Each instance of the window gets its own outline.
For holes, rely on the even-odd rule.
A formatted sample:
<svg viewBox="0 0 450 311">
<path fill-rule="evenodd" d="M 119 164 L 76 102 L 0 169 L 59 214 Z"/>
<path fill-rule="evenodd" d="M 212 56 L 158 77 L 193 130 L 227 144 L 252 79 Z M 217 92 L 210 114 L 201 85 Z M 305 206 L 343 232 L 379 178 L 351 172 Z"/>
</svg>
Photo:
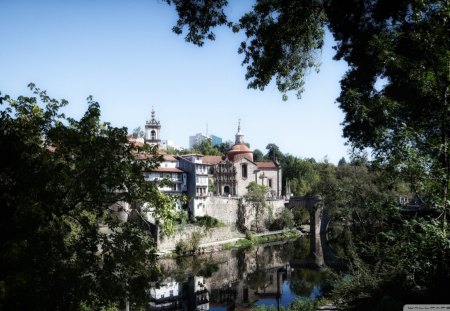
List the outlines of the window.
<svg viewBox="0 0 450 311">
<path fill-rule="evenodd" d="M 157 131 L 153 130 L 151 132 L 151 140 L 156 140 L 156 132 Z"/>
<path fill-rule="evenodd" d="M 269 188 L 272 188 L 272 179 L 268 179 L 268 184 Z"/>
<path fill-rule="evenodd" d="M 242 164 L 242 178 L 247 178 L 248 174 L 247 169 L 247 164 Z"/>
</svg>

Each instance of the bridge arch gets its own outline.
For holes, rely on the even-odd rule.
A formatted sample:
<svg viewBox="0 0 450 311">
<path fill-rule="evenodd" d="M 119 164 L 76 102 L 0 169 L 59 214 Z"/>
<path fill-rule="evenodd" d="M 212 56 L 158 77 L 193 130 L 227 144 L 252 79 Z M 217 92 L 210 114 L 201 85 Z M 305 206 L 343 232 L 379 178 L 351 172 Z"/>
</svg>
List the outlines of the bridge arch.
<svg viewBox="0 0 450 311">
<path fill-rule="evenodd" d="M 317 195 L 310 196 L 296 197 L 291 197 L 287 204 L 287 208 L 291 209 L 296 208 L 302 208 L 307 209 L 310 215 L 310 237 L 311 249 L 314 255 L 314 261 L 316 265 L 320 267 L 324 265 L 324 260 L 320 234 L 322 225 L 323 205 L 323 201 L 321 196 Z"/>
</svg>

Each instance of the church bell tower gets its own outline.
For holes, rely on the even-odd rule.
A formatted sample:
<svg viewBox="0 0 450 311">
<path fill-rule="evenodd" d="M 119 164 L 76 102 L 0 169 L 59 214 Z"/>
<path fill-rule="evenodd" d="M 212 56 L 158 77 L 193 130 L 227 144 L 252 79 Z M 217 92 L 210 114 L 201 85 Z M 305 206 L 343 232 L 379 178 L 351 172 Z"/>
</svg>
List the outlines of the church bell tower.
<svg viewBox="0 0 450 311">
<path fill-rule="evenodd" d="M 151 119 L 146 121 L 145 128 L 145 137 L 144 139 L 145 143 L 152 145 L 159 145 L 161 141 L 160 136 L 160 131 L 161 127 L 160 123 L 155 117 L 155 112 L 153 108 L 152 106 Z"/>
</svg>

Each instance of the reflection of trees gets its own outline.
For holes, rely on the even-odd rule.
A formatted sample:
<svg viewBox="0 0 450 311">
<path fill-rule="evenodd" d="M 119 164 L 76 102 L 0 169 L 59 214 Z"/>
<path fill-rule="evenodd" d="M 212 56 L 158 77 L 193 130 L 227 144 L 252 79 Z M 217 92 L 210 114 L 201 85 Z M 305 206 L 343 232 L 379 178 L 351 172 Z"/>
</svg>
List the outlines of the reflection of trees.
<svg viewBox="0 0 450 311">
<path fill-rule="evenodd" d="M 259 288 L 265 288 L 265 287 L 268 282 L 268 275 L 266 271 L 266 270 L 261 269 L 257 269 L 256 271 L 248 275 L 247 284 L 251 289 L 256 290 Z"/>
<path fill-rule="evenodd" d="M 237 260 L 238 277 L 241 279 L 243 278 L 244 274 L 246 271 L 246 260 L 245 262 L 246 256 L 246 250 L 244 249 L 238 249 L 235 253 Z"/>
<path fill-rule="evenodd" d="M 289 262 L 292 258 L 292 256 L 295 250 L 295 246 L 293 241 L 288 241 L 281 247 L 278 254 L 281 261 L 285 262 Z"/>
<path fill-rule="evenodd" d="M 307 269 L 295 269 L 291 274 L 291 278 L 289 287 L 293 293 L 299 296 L 304 296 L 309 297 L 311 294 L 315 286 L 321 286 L 325 283 L 326 279 L 326 275 L 324 272 Z"/>
<path fill-rule="evenodd" d="M 208 258 L 201 258 L 194 256 L 185 256 L 181 257 L 176 257 L 176 269 L 170 271 L 174 279 L 178 282 L 182 283 L 187 281 L 188 277 L 193 275 L 197 276 L 210 277 L 214 274 L 213 273 L 219 271 L 219 263 L 213 260 L 212 257 Z"/>
<path fill-rule="evenodd" d="M 308 236 L 302 236 L 294 242 L 294 250 L 292 254 L 292 257 L 296 259 L 302 259 L 307 257 L 310 253 L 310 237 Z"/>
</svg>

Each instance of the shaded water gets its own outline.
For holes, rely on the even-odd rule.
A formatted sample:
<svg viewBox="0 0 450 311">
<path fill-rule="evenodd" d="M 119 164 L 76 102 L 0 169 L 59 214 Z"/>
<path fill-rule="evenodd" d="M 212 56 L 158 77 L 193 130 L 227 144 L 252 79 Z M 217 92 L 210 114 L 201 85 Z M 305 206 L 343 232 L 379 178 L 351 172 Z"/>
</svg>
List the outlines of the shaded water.
<svg viewBox="0 0 450 311">
<path fill-rule="evenodd" d="M 149 310 L 231 310 L 244 308 L 255 305 L 287 306 L 298 297 L 316 298 L 327 290 L 330 277 L 329 269 L 325 266 L 323 258 L 317 258 L 317 254 L 323 256 L 321 252 L 314 252 L 309 237 L 301 237 L 296 240 L 257 246 L 248 249 L 232 250 L 175 259 L 161 259 L 159 263 L 164 276 L 150 290 Z"/>
</svg>

